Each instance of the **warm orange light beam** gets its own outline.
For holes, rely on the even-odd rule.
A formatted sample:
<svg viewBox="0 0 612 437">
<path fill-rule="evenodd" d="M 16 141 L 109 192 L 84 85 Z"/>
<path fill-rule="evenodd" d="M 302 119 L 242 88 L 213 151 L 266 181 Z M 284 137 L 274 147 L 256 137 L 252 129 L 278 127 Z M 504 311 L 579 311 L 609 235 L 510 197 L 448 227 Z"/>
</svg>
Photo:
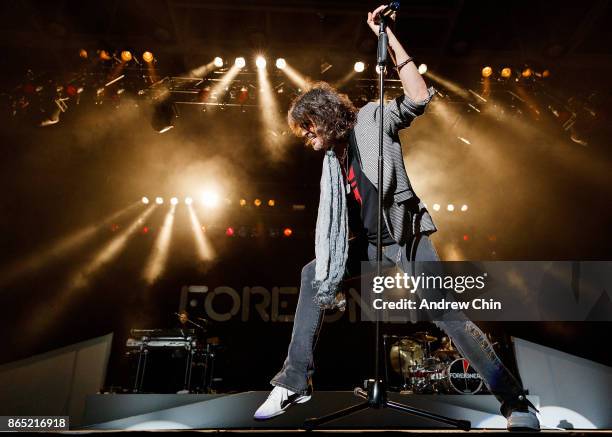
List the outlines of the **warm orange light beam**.
<svg viewBox="0 0 612 437">
<path fill-rule="evenodd" d="M 425 76 L 431 79 L 435 82 L 441 85 L 449 91 L 465 99 L 469 99 L 469 92 L 454 82 L 447 79 L 428 70 L 425 74 Z"/>
<path fill-rule="evenodd" d="M 302 90 L 306 89 L 309 81 L 303 76 L 294 69 L 287 63 L 285 67 L 281 71 L 286 74 L 288 78 Z"/>
<path fill-rule="evenodd" d="M 88 285 L 90 278 L 102 267 L 107 264 L 117 256 L 125 246 L 130 237 L 135 233 L 155 209 L 157 205 L 149 206 L 133 220 L 129 227 L 117 235 L 100 250 L 95 257 L 70 277 L 65 287 L 61 290 L 59 294 L 51 299 L 44 299 L 44 307 L 35 312 L 38 316 L 33 318 L 27 326 L 27 332 L 28 336 L 35 335 L 43 331 L 65 311 L 71 297 L 76 290 Z"/>
<path fill-rule="evenodd" d="M 157 205 L 152 205 L 140 214 L 130 225 L 130 226 L 110 241 L 95 257 L 92 261 L 91 261 L 72 278 L 69 284 L 69 289 L 74 289 L 83 287 L 87 285 L 91 276 L 103 266 L 109 262 L 117 256 L 125 246 L 129 238 L 134 234 L 153 211 Z"/>
<path fill-rule="evenodd" d="M 96 233 L 124 215 L 140 204 L 139 200 L 102 220 L 100 224 L 87 226 L 55 242 L 51 245 L 44 249 L 38 250 L 35 254 L 14 263 L 3 269 L 0 273 L 0 285 L 6 284 L 18 277 L 38 269 L 57 258 L 64 256 L 85 243 L 93 237 Z"/>
<path fill-rule="evenodd" d="M 148 284 L 152 284 L 163 272 L 165 268 L 168 256 L 168 252 L 172 234 L 176 205 L 172 205 L 165 218 L 162 227 L 154 244 L 153 249 L 144 270 L 143 275 Z"/>
<path fill-rule="evenodd" d="M 335 88 L 340 88 L 350 81 L 357 73 L 354 69 L 353 69 L 342 78 L 336 82 L 332 85 Z"/>
<path fill-rule="evenodd" d="M 284 151 L 283 142 L 284 144 L 282 133 L 285 129 L 285 124 L 281 119 L 279 114 L 278 105 L 274 94 L 265 68 L 258 68 L 258 75 L 260 91 L 259 101 L 259 105 L 261 109 L 260 114 L 264 131 L 264 137 L 268 139 L 265 144 L 271 153 L 271 159 L 278 159 L 282 157 Z"/>
<path fill-rule="evenodd" d="M 215 65 L 214 60 L 213 60 L 206 64 L 205 64 L 193 69 L 189 72 L 189 76 L 192 77 L 199 78 L 203 78 L 205 77 L 211 72 L 217 68 Z"/>
<path fill-rule="evenodd" d="M 222 76 L 218 83 L 214 85 L 211 90 L 210 95 L 215 95 L 219 102 L 223 96 L 226 92 L 226 89 L 230 82 L 237 76 L 241 69 L 241 68 L 234 64 L 227 72 L 226 74 Z"/>
<path fill-rule="evenodd" d="M 211 260 L 215 257 L 215 253 L 209 240 L 204 234 L 201 224 L 191 203 L 188 208 L 191 224 L 192 229 L 194 236 L 196 244 L 196 250 L 200 261 L 207 261 Z"/>
</svg>

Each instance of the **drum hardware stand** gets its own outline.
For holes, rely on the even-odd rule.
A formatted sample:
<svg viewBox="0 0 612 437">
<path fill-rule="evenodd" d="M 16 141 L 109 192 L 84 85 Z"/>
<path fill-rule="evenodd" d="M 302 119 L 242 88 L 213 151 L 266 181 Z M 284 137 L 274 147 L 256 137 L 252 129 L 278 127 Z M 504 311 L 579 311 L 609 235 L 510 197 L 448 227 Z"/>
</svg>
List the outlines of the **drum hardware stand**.
<svg viewBox="0 0 612 437">
<path fill-rule="evenodd" d="M 148 339 L 145 337 L 143 337 L 138 353 L 138 359 L 137 368 L 133 393 L 141 393 L 142 387 L 144 380 L 144 375 L 146 368 L 146 364 L 147 360 L 148 352 L 146 345 Z"/>
<path fill-rule="evenodd" d="M 211 344 L 207 344 L 204 371 L 202 374 L 202 387 L 205 393 L 211 393 L 212 389 L 213 376 L 214 372 L 214 366 L 215 354 L 213 346 Z"/>
<path fill-rule="evenodd" d="M 185 359 L 186 360 L 185 367 L 184 383 L 184 387 L 181 393 L 191 393 L 190 386 L 191 382 L 192 370 L 193 357 L 195 352 L 195 348 L 191 341 L 187 347 L 186 346 L 187 351 L 187 355 Z"/>
<path fill-rule="evenodd" d="M 464 420 L 458 420 L 398 403 L 387 399 L 386 382 L 381 378 L 379 366 L 380 356 L 379 334 L 380 328 L 380 317 L 376 311 L 375 332 L 375 378 L 365 381 L 364 388 L 358 387 L 354 389 L 354 394 L 365 400 L 362 403 L 334 412 L 322 417 L 306 419 L 304 425 L 307 430 L 311 430 L 318 426 L 369 408 L 375 409 L 388 408 L 450 425 L 466 431 L 471 428 L 471 422 Z M 378 214 L 377 237 L 377 275 L 381 277 L 382 269 L 382 257 L 383 171 L 383 142 L 384 126 L 383 122 L 384 108 L 384 73 L 387 57 L 388 36 L 386 32 L 386 18 L 382 12 L 380 18 L 378 41 L 379 93 L 379 138 L 378 161 Z M 399 2 L 392 2 L 392 10 L 399 10 Z"/>
</svg>

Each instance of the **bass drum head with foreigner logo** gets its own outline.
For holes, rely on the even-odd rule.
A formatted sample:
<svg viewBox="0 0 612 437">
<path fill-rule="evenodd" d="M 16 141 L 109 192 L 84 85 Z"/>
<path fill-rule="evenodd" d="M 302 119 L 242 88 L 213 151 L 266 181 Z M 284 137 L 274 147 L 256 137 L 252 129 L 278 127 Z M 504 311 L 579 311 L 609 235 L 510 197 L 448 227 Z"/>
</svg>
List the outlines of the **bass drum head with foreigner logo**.
<svg viewBox="0 0 612 437">
<path fill-rule="evenodd" d="M 454 391 L 461 394 L 475 394 L 480 391 L 483 385 L 483 381 L 481 377 L 465 358 L 460 358 L 451 362 L 448 367 L 447 374 L 449 384 Z"/>
</svg>

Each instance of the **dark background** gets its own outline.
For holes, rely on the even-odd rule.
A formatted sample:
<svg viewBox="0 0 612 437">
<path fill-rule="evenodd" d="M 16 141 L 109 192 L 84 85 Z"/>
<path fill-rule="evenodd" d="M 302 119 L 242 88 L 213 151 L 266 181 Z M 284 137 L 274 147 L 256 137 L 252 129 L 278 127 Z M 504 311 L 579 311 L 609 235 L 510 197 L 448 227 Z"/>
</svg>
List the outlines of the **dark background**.
<svg viewBox="0 0 612 437">
<path fill-rule="evenodd" d="M 159 77 L 180 76 L 220 55 L 226 60 L 241 55 L 247 57 L 247 70 L 239 80 L 258 84 L 249 74 L 255 52 L 265 52 L 274 85 L 287 80 L 272 67 L 274 57 L 282 56 L 304 76 L 333 82 L 347 75 L 358 58 L 370 64 L 362 77 L 375 77 L 372 67 L 376 40 L 365 24 L 366 12 L 377 5 L 371 2 L 264 1 L 210 2 L 171 1 L 45 2 L 2 2 L 2 121 L 0 129 L 0 180 L 5 190 L 0 198 L 0 298 L 2 327 L 9 341 L 0 353 L 0 362 L 8 362 L 114 331 L 115 336 L 107 385 L 126 385 L 129 378 L 123 345 L 131 328 L 159 328 L 175 326 L 181 287 L 189 285 L 252 287 L 298 286 L 301 266 L 314 257 L 313 231 L 316 214 L 321 157 L 287 136 L 281 156 L 268 154 L 271 133 L 262 129 L 257 107 L 202 110 L 199 106 L 180 105 L 176 128 L 161 135 L 150 129 L 151 101 L 140 96 L 142 68 L 128 68 L 124 94 L 106 96 L 101 104 L 95 104 L 96 88 L 110 77 L 112 65 L 83 66 L 78 50 L 153 51 Z M 443 259 L 556 260 L 609 260 L 611 244 L 610 161 L 610 2 L 579 2 L 522 1 L 506 3 L 448 1 L 406 1 L 398 18 L 397 33 L 409 53 L 433 72 L 463 90 L 486 91 L 480 72 L 484 65 L 551 72 L 550 77 L 508 83 L 491 80 L 490 101 L 477 112 L 454 89 L 426 76 L 425 81 L 439 89 L 426 114 L 401 134 L 408 173 L 417 192 L 430 207 L 437 201 L 443 209 L 432 214 L 440 231 L 432 237 Z M 198 263 L 186 208 L 178 206 L 165 274 L 150 286 L 140 276 L 167 210 L 167 203 L 152 214 L 119 254 L 91 277 L 88 286 L 65 293 L 67 279 L 145 208 L 140 204 L 109 225 L 103 219 L 146 196 L 196 195 L 198 183 L 217 182 L 233 202 L 214 214 L 199 206 L 197 210 L 218 255 L 212 263 Z M 284 359 L 292 323 L 263 321 L 255 317 L 250 322 L 228 321 L 210 327 L 227 347 L 219 366 L 224 390 L 264 389 Z M 326 327 L 317 349 L 318 388 L 348 388 L 371 372 L 372 325 L 339 320 Z M 610 365 L 611 355 L 601 342 L 609 330 L 609 323 L 516 323 L 481 323 L 481 327 L 502 339 L 513 335 Z M 73 98 L 57 125 L 41 128 L 35 122 L 50 99 L 46 91 L 76 81 L 85 87 L 78 104 Z M 12 265 L 40 254 L 67 235 L 89 225 L 101 225 L 92 238 L 68 253 L 58 253 L 19 275 L 10 275 Z M 293 228 L 292 238 L 224 236 L 225 227 Z M 353 77 L 342 89 L 357 102 L 374 97 Z M 566 131 L 550 107 L 578 115 L 574 130 Z M 384 326 L 384 332 L 406 333 L 434 326 Z M 289 87 L 278 103 L 281 118 L 295 89 Z M 277 200 L 275 208 L 251 206 L 255 197 Z M 443 211 L 447 202 L 471 207 L 464 213 Z M 36 98 L 23 91 L 28 84 L 44 86 Z M 528 104 L 509 96 L 508 90 L 529 96 Z M 238 198 L 249 199 L 249 207 L 238 207 Z M 292 204 L 306 204 L 304 211 L 292 211 Z M 572 134 L 588 144 L 583 146 L 571 140 Z M 322 65 L 333 65 L 322 74 Z"/>
</svg>

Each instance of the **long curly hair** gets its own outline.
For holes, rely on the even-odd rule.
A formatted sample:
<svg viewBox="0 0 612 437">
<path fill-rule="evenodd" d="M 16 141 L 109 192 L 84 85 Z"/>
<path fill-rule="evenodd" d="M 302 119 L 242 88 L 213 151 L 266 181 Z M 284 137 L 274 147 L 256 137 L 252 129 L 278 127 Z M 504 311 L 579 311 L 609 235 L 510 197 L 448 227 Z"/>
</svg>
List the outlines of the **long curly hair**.
<svg viewBox="0 0 612 437">
<path fill-rule="evenodd" d="M 342 94 L 325 82 L 317 82 L 310 85 L 308 89 L 294 99 L 288 112 L 288 124 L 295 135 L 302 137 L 302 129 L 308 129 L 309 124 L 314 124 L 316 128 L 316 135 L 322 139 L 324 143 L 332 145 L 346 140 L 349 132 L 357 121 L 357 110 L 346 94 Z"/>
</svg>

